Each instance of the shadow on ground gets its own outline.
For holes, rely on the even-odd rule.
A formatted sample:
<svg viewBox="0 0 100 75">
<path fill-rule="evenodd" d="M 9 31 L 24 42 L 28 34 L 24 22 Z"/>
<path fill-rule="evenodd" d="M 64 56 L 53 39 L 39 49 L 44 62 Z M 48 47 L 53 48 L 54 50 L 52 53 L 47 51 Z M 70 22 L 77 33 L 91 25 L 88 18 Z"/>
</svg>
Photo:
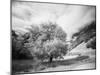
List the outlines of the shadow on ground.
<svg viewBox="0 0 100 75">
<path fill-rule="evenodd" d="M 43 62 L 42 65 L 44 65 L 48 67 L 55 67 L 59 66 L 68 65 L 76 64 L 76 63 L 85 59 L 88 59 L 90 57 L 88 56 L 81 56 L 73 59 L 63 60 L 52 61 L 54 62 L 51 63 L 47 62 Z"/>
</svg>

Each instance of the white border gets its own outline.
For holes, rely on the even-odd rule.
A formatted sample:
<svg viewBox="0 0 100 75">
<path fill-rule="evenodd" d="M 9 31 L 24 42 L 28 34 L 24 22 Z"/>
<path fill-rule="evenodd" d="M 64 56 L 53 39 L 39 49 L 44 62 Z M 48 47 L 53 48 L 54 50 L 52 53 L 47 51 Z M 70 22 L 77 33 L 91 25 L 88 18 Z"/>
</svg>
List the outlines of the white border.
<svg viewBox="0 0 100 75">
<path fill-rule="evenodd" d="M 11 75 L 9 74 L 10 68 L 10 0 L 0 0 L 0 36 L 1 34 L 0 39 L 0 52 L 1 50 L 0 55 L 0 75 Z M 61 72 L 45 73 L 36 73 L 39 75 L 39 74 L 44 75 L 67 75 L 65 74 L 70 75 L 86 75 L 84 74 L 89 75 L 99 75 L 100 71 L 100 57 L 99 59 L 100 55 L 100 51 L 99 48 L 100 42 L 99 44 L 100 40 L 100 34 L 99 36 L 100 28 L 99 30 L 100 26 L 100 20 L 99 22 L 100 18 L 100 0 L 34 0 L 36 1 L 49 2 L 64 3 L 79 4 L 92 5 L 96 5 L 97 13 L 97 69 L 95 70 L 91 70 L 79 71 L 75 71 Z M 29 1 L 35 1 L 33 0 L 26 0 Z M 30 75 L 29 73 L 28 75 Z M 34 75 L 36 75 L 35 73 Z"/>
</svg>

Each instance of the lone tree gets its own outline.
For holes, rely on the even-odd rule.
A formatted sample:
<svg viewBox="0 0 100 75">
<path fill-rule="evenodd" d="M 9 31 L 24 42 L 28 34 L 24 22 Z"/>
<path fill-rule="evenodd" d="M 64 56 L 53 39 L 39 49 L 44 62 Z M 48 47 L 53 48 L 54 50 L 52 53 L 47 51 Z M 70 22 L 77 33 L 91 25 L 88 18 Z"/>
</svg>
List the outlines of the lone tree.
<svg viewBox="0 0 100 75">
<path fill-rule="evenodd" d="M 40 27 L 36 26 L 32 26 L 32 27 L 27 30 L 29 30 L 30 38 L 29 37 L 27 44 L 26 42 L 24 47 L 28 49 L 26 50 L 29 50 L 32 56 L 35 58 L 39 59 L 43 61 L 43 60 L 48 59 L 50 63 L 51 61 L 52 63 L 53 58 L 63 58 L 64 54 L 65 56 L 67 52 L 68 51 L 66 41 L 66 33 L 62 30 L 63 29 L 55 24 L 50 23 L 48 24 L 41 24 Z"/>
</svg>

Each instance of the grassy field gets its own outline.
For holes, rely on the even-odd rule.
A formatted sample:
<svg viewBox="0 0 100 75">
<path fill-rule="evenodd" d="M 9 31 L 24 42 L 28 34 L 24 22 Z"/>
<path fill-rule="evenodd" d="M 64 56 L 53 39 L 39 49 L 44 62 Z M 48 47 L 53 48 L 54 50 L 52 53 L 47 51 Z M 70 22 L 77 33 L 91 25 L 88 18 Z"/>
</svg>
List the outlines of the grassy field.
<svg viewBox="0 0 100 75">
<path fill-rule="evenodd" d="M 94 68 L 95 65 L 91 67 L 91 66 L 86 66 L 88 63 L 88 65 L 92 64 L 92 65 L 96 62 L 95 61 L 94 59 L 96 58 L 91 58 L 93 59 L 89 58 L 89 56 L 81 56 L 73 59 L 62 60 L 58 60 L 51 62 L 53 63 L 46 62 L 38 63 L 34 63 L 34 61 L 30 60 L 24 60 L 18 61 L 20 60 L 13 61 L 13 63 L 12 68 L 13 72 L 17 72 L 21 73 L 28 72 L 41 72 L 54 71 L 69 70 L 75 70 L 75 68 L 78 69 L 77 67 L 79 67 L 79 69 L 90 69 Z M 83 66 L 81 65 L 84 65 L 85 63 L 86 68 L 82 68 Z"/>
</svg>

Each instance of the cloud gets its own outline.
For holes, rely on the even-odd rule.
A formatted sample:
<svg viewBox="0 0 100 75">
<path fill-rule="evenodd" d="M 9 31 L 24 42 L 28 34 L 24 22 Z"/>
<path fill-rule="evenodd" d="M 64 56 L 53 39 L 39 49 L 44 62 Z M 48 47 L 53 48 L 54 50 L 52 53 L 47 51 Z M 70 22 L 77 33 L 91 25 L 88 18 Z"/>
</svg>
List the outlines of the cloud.
<svg viewBox="0 0 100 75">
<path fill-rule="evenodd" d="M 68 36 L 69 41 L 70 39 L 74 33 L 78 32 L 80 28 L 84 27 L 88 24 L 95 20 L 95 9 L 91 7 L 92 8 L 88 8 L 87 6 L 74 6 L 73 8 L 72 6 L 72 10 L 70 6 L 71 11 L 67 14 L 66 13 L 58 19 L 58 24 L 62 26 L 65 31 L 67 32 L 69 37 Z"/>
<path fill-rule="evenodd" d="M 72 35 L 77 32 L 79 31 L 79 29 L 85 26 L 89 23 L 90 23 L 95 20 L 95 7 L 91 6 L 86 6 L 76 5 L 72 5 L 54 4 L 40 3 L 28 2 L 13 2 L 12 9 L 12 27 L 17 30 L 26 31 L 25 28 L 30 26 L 31 25 L 38 25 L 42 23 L 47 23 L 49 22 L 56 23 L 64 29 L 68 36 L 67 39 L 70 40 Z"/>
</svg>

